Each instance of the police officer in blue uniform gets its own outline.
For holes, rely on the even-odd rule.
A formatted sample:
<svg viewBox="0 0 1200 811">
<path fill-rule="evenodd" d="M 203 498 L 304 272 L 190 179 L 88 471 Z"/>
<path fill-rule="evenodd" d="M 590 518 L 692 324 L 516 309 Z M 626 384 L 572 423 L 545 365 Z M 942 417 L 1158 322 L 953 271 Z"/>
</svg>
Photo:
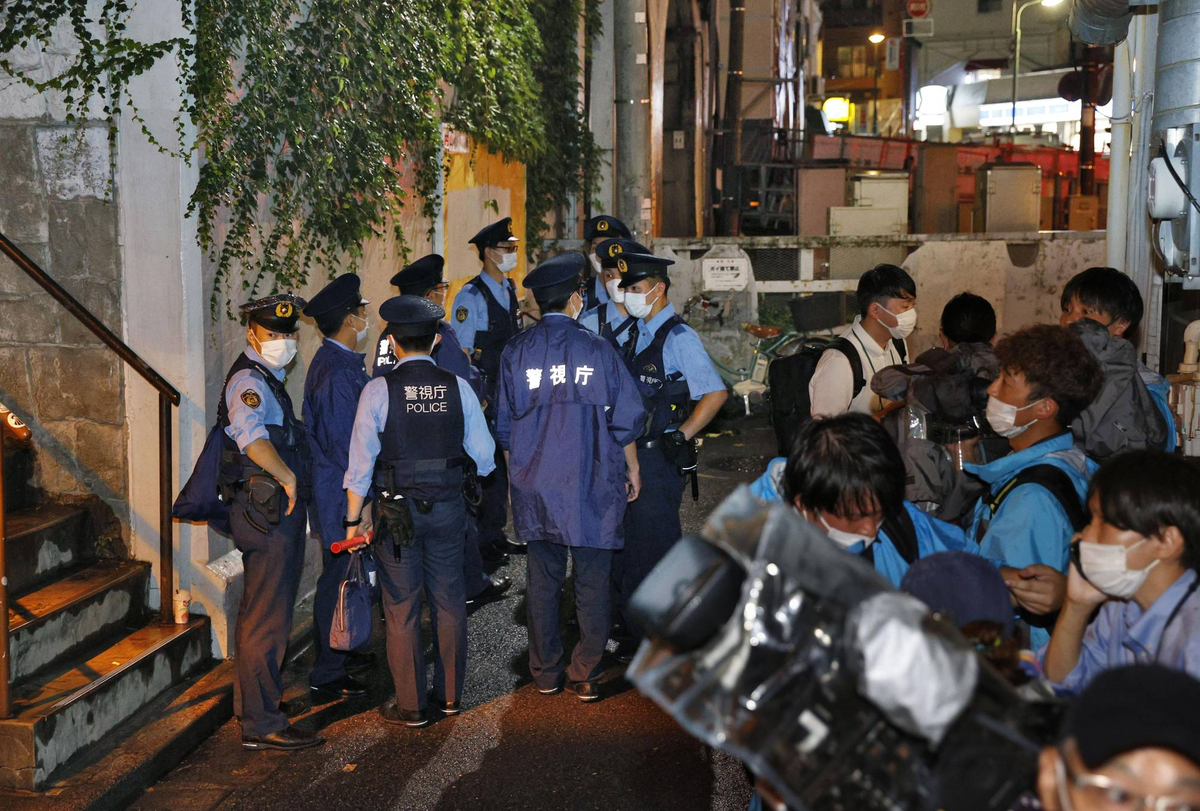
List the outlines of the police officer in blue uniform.
<svg viewBox="0 0 1200 811">
<path fill-rule="evenodd" d="M 595 682 L 608 637 L 610 614 L 609 584 L 612 553 L 622 545 L 622 517 L 628 501 L 636 499 L 640 485 L 634 439 L 640 434 L 646 417 L 633 380 L 613 347 L 575 322 L 583 308 L 582 282 L 587 260 L 577 252 L 557 256 L 537 268 L 525 280 L 543 313 L 539 323 L 513 339 L 503 353 L 498 396 L 497 436 L 510 461 L 514 527 L 519 537 L 528 542 L 527 618 L 530 642 L 530 671 L 541 694 L 557 694 L 564 686 L 585 702 L 600 698 Z M 579 640 L 566 667 L 559 629 L 559 604 L 569 553 L 573 562 Z"/>
<path fill-rule="evenodd" d="M 484 376 L 487 418 L 492 425 L 495 420 L 495 397 L 501 353 L 508 342 L 518 331 L 518 306 L 515 285 L 508 276 L 517 266 L 518 239 L 514 236 L 511 217 L 505 217 L 479 231 L 469 242 L 477 248 L 483 267 L 480 273 L 463 287 L 454 300 L 452 325 L 461 345 L 470 355 L 473 363 Z M 483 500 L 478 517 L 479 545 L 485 557 L 496 560 L 505 552 L 524 553 L 524 545 L 507 539 L 504 534 L 507 517 L 508 485 L 507 470 L 503 457 L 497 453 L 495 474 L 484 481 Z"/>
<path fill-rule="evenodd" d="M 628 314 L 624 306 L 624 291 L 619 287 L 621 276 L 617 263 L 622 253 L 649 254 L 649 250 L 635 241 L 623 239 L 609 239 L 601 242 L 592 256 L 599 258 L 601 269 L 598 279 L 603 285 L 609 300 L 585 312 L 579 319 L 583 326 L 604 338 L 624 357 L 635 348 L 640 328 L 638 319 Z"/>
<path fill-rule="evenodd" d="M 585 311 L 593 309 L 609 301 L 611 295 L 600 277 L 602 273 L 602 256 L 598 252 L 601 243 L 611 239 L 633 240 L 629 229 L 620 219 L 607 215 L 599 215 L 588 219 L 584 226 L 584 239 L 588 244 L 588 257 L 591 270 L 588 276 L 585 291 Z"/>
<path fill-rule="evenodd" d="M 614 583 L 622 598 L 622 615 L 631 638 L 624 640 L 617 657 L 623 659 L 631 655 L 631 643 L 640 640 L 642 630 L 624 606 L 638 585 L 682 534 L 679 515 L 687 468 L 695 476 L 694 438 L 716 415 L 727 398 L 726 388 L 695 331 L 677 315 L 666 297 L 671 282 L 666 268 L 674 262 L 648 254 L 623 253 L 618 260 L 627 311 L 642 320 L 633 358 L 628 363 L 648 413 L 647 428 L 636 444 L 642 480 L 642 494 L 625 513 L 626 548 L 614 559 Z"/>
<path fill-rule="evenodd" d="M 503 596 L 512 584 L 507 576 L 489 576 L 484 572 L 476 515 L 470 514 L 468 520 L 468 533 L 464 555 L 464 569 L 468 607 L 473 609 Z M 405 267 L 391 278 L 391 284 L 399 289 L 400 294 L 423 297 L 440 307 L 444 304 L 449 285 L 443 280 L 444 260 L 440 254 L 428 254 Z M 481 376 L 462 349 L 455 332 L 444 320 L 437 323 L 439 340 L 430 354 L 436 365 L 467 381 L 477 396 L 482 400 L 486 397 Z M 387 336 L 382 336 L 378 342 L 374 370 L 375 378 L 393 369 L 396 361 Z"/>
<path fill-rule="evenodd" d="M 230 522 L 235 546 L 242 552 L 244 578 L 235 631 L 234 709 L 241 721 L 243 748 L 296 750 L 324 743 L 322 737 L 290 725 L 280 706 L 283 693 L 282 669 L 304 558 L 306 503 L 310 497 L 309 446 L 304 424 L 297 419 L 284 383 L 285 369 L 297 353 L 295 335 L 304 300 L 288 292 L 248 302 L 239 309 L 247 319 L 247 349 L 231 364 L 217 413 L 225 435 L 219 477 L 221 495 L 230 505 Z"/>
<path fill-rule="evenodd" d="M 350 557 L 347 552 L 334 556 L 329 547 L 343 537 L 342 519 L 345 515 L 346 499 L 342 483 L 347 468 L 351 434 L 359 397 L 369 379 L 365 369 L 365 356 L 356 350 L 367 339 L 368 321 L 359 276 L 348 272 L 331 281 L 304 307 L 304 315 L 313 318 L 324 339 L 310 363 L 304 385 L 303 412 L 313 463 L 313 498 L 309 505 L 309 524 L 322 545 L 323 569 L 316 585 L 313 609 L 316 656 L 310 676 L 310 687 L 315 692 L 354 697 L 365 695 L 367 686 L 353 678 L 348 671 L 365 669 L 374 661 L 371 653 L 347 653 L 329 648 L 329 635 L 340 589 Z"/>
<path fill-rule="evenodd" d="M 374 484 L 374 546 L 386 615 L 387 654 L 397 695 L 379 709 L 385 722 L 417 728 L 430 722 L 426 709 L 430 699 L 443 715 L 457 714 L 466 671 L 466 601 L 463 571 L 463 553 L 467 516 L 463 493 L 463 459 L 470 456 L 482 476 L 493 471 L 495 447 L 478 400 L 467 381 L 435 365 L 430 355 L 437 341 L 437 324 L 444 316 L 443 309 L 424 298 L 406 295 L 389 299 L 379 308 L 397 361 L 395 370 L 368 383 L 358 403 L 344 485 L 347 492 L 344 538 L 358 535 L 365 497 Z M 434 637 L 434 681 L 428 697 L 420 620 L 422 591 L 427 595 Z"/>
</svg>

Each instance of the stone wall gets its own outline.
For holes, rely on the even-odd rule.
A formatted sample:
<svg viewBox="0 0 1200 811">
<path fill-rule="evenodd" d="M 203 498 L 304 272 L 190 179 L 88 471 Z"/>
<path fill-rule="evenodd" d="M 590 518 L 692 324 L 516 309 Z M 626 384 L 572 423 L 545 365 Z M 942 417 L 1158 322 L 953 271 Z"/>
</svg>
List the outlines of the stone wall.
<svg viewBox="0 0 1200 811">
<path fill-rule="evenodd" d="M 34 484 L 49 495 L 99 494 L 127 524 L 127 440 L 121 364 L 114 354 L 7 258 L 0 258 L 0 398 L 30 424 L 34 432 Z M 81 126 L 66 123 L 62 102 L 52 94 L 41 94 L 5 78 L 0 93 L 0 174 L 5 188 L 0 196 L 0 230 L 119 336 L 122 332 L 120 253 L 107 128 L 95 120 Z M 70 51 L 71 43 L 65 39 L 48 51 L 30 50 L 14 56 L 17 66 L 35 75 L 46 70 Z"/>
</svg>

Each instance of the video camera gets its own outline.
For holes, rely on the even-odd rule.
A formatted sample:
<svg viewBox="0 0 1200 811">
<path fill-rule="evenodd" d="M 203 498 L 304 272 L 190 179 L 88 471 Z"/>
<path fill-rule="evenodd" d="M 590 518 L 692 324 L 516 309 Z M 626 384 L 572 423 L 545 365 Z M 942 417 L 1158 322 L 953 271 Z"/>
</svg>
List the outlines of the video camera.
<svg viewBox="0 0 1200 811">
<path fill-rule="evenodd" d="M 845 553 L 785 505 L 765 508 L 742 486 L 710 516 L 701 535 L 682 538 L 633 594 L 631 605 L 648 634 L 626 676 L 696 737 L 739 758 L 794 811 L 1004 811 L 1035 781 L 1037 754 L 1053 727 L 1053 714 L 1024 703 L 951 627 L 914 598 L 894 591 L 862 558 Z"/>
</svg>

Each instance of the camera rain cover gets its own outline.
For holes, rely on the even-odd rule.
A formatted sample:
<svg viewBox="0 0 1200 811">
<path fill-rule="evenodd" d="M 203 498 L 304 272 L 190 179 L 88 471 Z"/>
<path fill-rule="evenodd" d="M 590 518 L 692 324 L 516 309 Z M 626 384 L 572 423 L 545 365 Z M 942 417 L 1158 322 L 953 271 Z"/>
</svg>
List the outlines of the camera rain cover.
<svg viewBox="0 0 1200 811">
<path fill-rule="evenodd" d="M 972 698 L 979 668 L 974 653 L 958 637 L 931 629 L 924 608 L 914 598 L 899 594 L 862 558 L 844 552 L 785 504 L 765 507 L 743 485 L 714 511 L 700 534 L 744 571 L 740 601 L 719 627 L 688 635 L 706 641 L 691 650 L 675 649 L 653 635 L 642 645 L 626 676 L 696 737 L 739 758 L 780 792 L 791 809 L 931 809 L 928 755 Z M 640 588 L 665 589 L 682 596 L 695 593 L 685 574 L 674 583 L 660 565 Z"/>
</svg>

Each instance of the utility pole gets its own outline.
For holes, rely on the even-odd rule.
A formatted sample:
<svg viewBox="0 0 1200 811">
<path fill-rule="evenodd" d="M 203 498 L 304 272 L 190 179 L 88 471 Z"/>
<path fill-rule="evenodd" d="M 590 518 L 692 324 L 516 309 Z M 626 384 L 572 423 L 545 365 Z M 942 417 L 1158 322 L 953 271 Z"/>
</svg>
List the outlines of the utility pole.
<svg viewBox="0 0 1200 811">
<path fill-rule="evenodd" d="M 727 67 L 726 90 L 722 123 L 723 166 L 721 184 L 721 234 L 726 235 L 737 235 L 740 229 L 737 178 L 741 152 L 742 130 L 742 89 L 743 83 L 745 0 L 729 0 L 729 39 L 726 63 Z"/>
<path fill-rule="evenodd" d="M 646 0 L 613 0 L 613 24 L 615 87 L 615 114 L 616 136 L 614 144 L 615 160 L 616 214 L 630 229 L 635 239 L 645 241 L 651 234 L 650 84 L 649 77 L 649 46 Z"/>
</svg>

